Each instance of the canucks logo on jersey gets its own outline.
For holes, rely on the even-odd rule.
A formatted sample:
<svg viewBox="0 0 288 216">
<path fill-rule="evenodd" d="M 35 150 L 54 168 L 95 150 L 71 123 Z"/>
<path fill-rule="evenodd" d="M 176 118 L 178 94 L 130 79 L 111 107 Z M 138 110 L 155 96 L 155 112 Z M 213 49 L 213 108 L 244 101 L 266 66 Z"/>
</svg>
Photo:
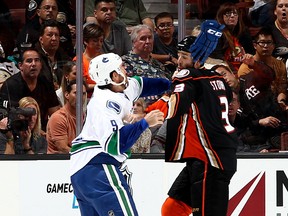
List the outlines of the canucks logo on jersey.
<svg viewBox="0 0 288 216">
<path fill-rule="evenodd" d="M 108 100 L 106 106 L 107 108 L 113 110 L 118 114 L 120 114 L 121 110 L 121 108 L 120 104 L 119 104 L 116 102 Z"/>
</svg>

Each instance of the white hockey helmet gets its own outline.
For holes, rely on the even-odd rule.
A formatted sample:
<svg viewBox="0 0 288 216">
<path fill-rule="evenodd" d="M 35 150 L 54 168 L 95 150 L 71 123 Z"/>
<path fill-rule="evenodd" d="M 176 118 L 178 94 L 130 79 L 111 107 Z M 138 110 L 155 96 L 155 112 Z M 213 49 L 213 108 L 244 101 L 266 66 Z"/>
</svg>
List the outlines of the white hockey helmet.
<svg viewBox="0 0 288 216">
<path fill-rule="evenodd" d="M 112 53 L 105 53 L 107 54 L 102 54 L 94 58 L 90 61 L 89 69 L 89 73 L 92 80 L 96 82 L 96 85 L 100 86 L 104 86 L 113 83 L 110 76 L 111 72 L 116 71 L 117 73 L 122 75 L 122 72 L 120 68 L 122 64 L 122 60 L 120 56 L 116 54 Z"/>
</svg>

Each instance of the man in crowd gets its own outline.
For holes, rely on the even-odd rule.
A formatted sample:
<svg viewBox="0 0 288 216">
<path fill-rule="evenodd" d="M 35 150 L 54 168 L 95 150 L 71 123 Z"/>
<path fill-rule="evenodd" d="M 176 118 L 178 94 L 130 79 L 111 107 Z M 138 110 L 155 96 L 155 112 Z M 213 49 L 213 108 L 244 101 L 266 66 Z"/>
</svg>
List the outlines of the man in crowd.
<svg viewBox="0 0 288 216">
<path fill-rule="evenodd" d="M 6 100 L 12 103 L 18 101 L 25 96 L 29 96 L 35 99 L 39 105 L 41 112 L 41 120 L 42 130 L 46 132 L 46 127 L 49 115 L 50 117 L 54 112 L 60 108 L 58 100 L 52 84 L 48 82 L 45 78 L 39 76 L 42 66 L 41 59 L 39 53 L 34 49 L 31 48 L 24 51 L 21 62 L 19 63 L 20 73 L 13 75 L 4 82 L 1 88 L 0 93 L 2 100 Z"/>
<path fill-rule="evenodd" d="M 21 50 L 27 48 L 25 47 L 30 47 L 34 46 L 37 41 L 39 40 L 40 28 L 43 22 L 47 20 L 56 20 L 58 12 L 58 8 L 57 1 L 55 0 L 40 0 L 42 1 L 38 4 L 37 13 L 38 21 L 36 22 L 29 22 L 25 24 L 21 31 L 18 35 L 16 45 L 19 51 L 21 52 Z M 75 55 L 74 52 L 70 30 L 67 24 L 65 23 L 58 22 L 59 27 L 60 31 L 60 47 L 62 47 L 69 56 L 72 57 Z"/>
<path fill-rule="evenodd" d="M 39 41 L 35 44 L 35 48 L 39 53 L 43 62 L 42 70 L 40 75 L 45 77 L 48 81 L 54 84 L 54 89 L 57 90 L 60 86 L 63 74 L 62 70 L 64 65 L 71 59 L 59 45 L 60 43 L 60 31 L 59 26 L 57 22 L 53 20 L 47 20 L 41 25 L 40 32 Z"/>
<path fill-rule="evenodd" d="M 76 138 L 76 97 L 77 93 L 76 88 L 76 79 L 69 82 L 66 88 L 65 95 L 65 101 L 66 101 L 65 105 L 55 112 L 49 119 L 47 126 L 47 134 L 46 136 L 48 144 L 48 154 L 67 154 L 70 152 L 72 140 Z M 83 83 L 83 105 L 87 97 L 86 87 L 86 83 Z"/>
<path fill-rule="evenodd" d="M 157 14 L 154 19 L 155 24 L 156 28 L 155 27 L 156 33 L 154 39 L 153 52 L 152 50 L 153 55 L 152 56 L 156 59 L 165 64 L 166 68 L 172 73 L 174 73 L 177 67 L 177 40 L 174 36 L 175 26 L 174 28 L 173 20 L 174 22 L 173 17 L 170 13 L 166 12 L 162 12 L 162 13 Z"/>
<path fill-rule="evenodd" d="M 114 22 L 116 18 L 116 10 L 115 1 L 113 0 L 96 0 L 95 2 L 94 15 L 96 20 L 95 21 L 104 31 L 104 35 L 103 52 L 106 53 L 112 52 L 117 54 L 121 56 L 126 54 L 131 50 L 132 46 L 130 37 L 124 25 Z"/>
<path fill-rule="evenodd" d="M 128 32 L 130 34 L 134 26 L 136 26 L 140 24 L 144 24 L 147 25 L 153 29 L 154 29 L 154 24 L 150 17 L 149 16 L 145 7 L 142 0 L 117 0 L 115 1 L 116 7 L 116 13 L 118 19 L 120 19 L 115 21 L 117 21 L 124 24 L 125 25 Z M 85 12 L 86 22 L 94 22 L 96 21 L 94 15 L 94 0 L 86 0 L 85 3 Z"/>
</svg>

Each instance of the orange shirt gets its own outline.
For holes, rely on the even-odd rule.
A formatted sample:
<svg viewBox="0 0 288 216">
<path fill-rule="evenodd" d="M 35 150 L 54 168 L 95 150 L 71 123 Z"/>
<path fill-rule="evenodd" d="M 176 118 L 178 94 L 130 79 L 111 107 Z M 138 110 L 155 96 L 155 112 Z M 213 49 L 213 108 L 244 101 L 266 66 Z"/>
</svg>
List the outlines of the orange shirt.
<svg viewBox="0 0 288 216">
<path fill-rule="evenodd" d="M 86 80 L 86 83 L 89 84 L 95 84 L 95 81 L 92 80 L 89 74 L 89 65 L 90 63 L 85 57 L 83 53 L 83 76 Z M 73 59 L 73 61 L 76 61 L 77 57 L 75 56 Z"/>
<path fill-rule="evenodd" d="M 90 62 L 87 59 L 87 57 L 86 59 L 83 53 L 83 77 L 86 81 L 87 84 L 96 84 L 96 82 L 92 80 L 89 74 L 89 66 Z M 88 93 L 87 96 L 89 98 L 91 98 L 93 91 L 91 92 L 86 92 Z M 73 61 L 76 61 L 77 57 L 75 56 L 73 59 Z"/>
</svg>

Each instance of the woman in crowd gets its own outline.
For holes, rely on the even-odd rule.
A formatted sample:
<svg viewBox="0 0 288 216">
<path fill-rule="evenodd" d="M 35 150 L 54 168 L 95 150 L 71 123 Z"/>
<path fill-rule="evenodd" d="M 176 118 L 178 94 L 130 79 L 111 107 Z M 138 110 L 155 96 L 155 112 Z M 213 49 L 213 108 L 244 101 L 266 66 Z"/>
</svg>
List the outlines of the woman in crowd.
<svg viewBox="0 0 288 216">
<path fill-rule="evenodd" d="M 96 83 L 91 79 L 89 73 L 88 73 L 90 61 L 97 56 L 103 53 L 102 51 L 102 47 L 104 39 L 104 32 L 102 28 L 96 24 L 94 23 L 89 23 L 87 24 L 86 24 L 83 30 L 83 41 L 84 45 L 83 62 L 83 76 L 84 80 L 87 84 L 88 87 L 87 92 L 87 96 L 89 99 L 92 95 L 94 87 Z M 75 56 L 73 60 L 77 60 Z"/>
<path fill-rule="evenodd" d="M 76 62 L 75 62 L 70 61 L 66 63 L 63 68 L 63 76 L 61 81 L 61 85 L 60 87 L 56 92 L 59 102 L 61 106 L 64 106 L 65 102 L 65 99 L 64 94 L 66 90 L 67 86 L 69 83 L 71 81 L 76 79 L 76 71 L 77 73 L 76 66 Z"/>
<path fill-rule="evenodd" d="M 152 133 L 148 127 L 141 135 L 135 143 L 131 148 L 131 152 L 134 153 L 150 153 L 150 146 Z M 140 120 L 145 117 L 146 113 L 145 112 L 146 105 L 144 99 L 142 98 L 140 98 L 134 102 L 133 107 L 133 114 L 130 116 L 131 120 L 130 122 L 133 123 Z"/>
<path fill-rule="evenodd" d="M 250 53 L 255 53 L 255 50 L 253 48 L 252 38 L 249 32 L 245 27 L 239 10 L 234 3 L 229 2 L 221 5 L 217 12 L 216 19 L 220 24 L 224 24 L 225 26 L 222 37 L 218 41 L 217 47 L 210 56 L 212 58 L 221 59 L 226 61 L 230 63 L 233 68 L 230 68 L 236 73 L 241 63 L 240 61 L 245 52 Z"/>
<path fill-rule="evenodd" d="M 40 111 L 39 106 L 35 99 L 31 97 L 23 97 L 19 102 L 19 108 L 28 113 L 24 115 L 20 114 L 15 114 L 15 119 L 11 119 L 11 115 L 9 115 L 9 119 L 5 118 L 1 120 L 0 124 L 2 129 L 9 127 L 8 131 L 2 130 L 2 133 L 0 133 L 0 152 L 6 154 L 45 154 L 47 151 L 47 143 L 45 137 L 41 135 L 41 122 Z M 34 112 L 30 111 L 34 109 Z"/>
<path fill-rule="evenodd" d="M 276 0 L 274 6 L 274 13 L 276 17 L 276 19 L 274 23 L 270 26 L 274 39 L 275 37 L 275 47 L 273 55 L 279 59 L 283 60 L 284 64 L 285 63 L 288 57 L 288 18 L 287 20 L 288 12 L 288 0 Z"/>
</svg>

